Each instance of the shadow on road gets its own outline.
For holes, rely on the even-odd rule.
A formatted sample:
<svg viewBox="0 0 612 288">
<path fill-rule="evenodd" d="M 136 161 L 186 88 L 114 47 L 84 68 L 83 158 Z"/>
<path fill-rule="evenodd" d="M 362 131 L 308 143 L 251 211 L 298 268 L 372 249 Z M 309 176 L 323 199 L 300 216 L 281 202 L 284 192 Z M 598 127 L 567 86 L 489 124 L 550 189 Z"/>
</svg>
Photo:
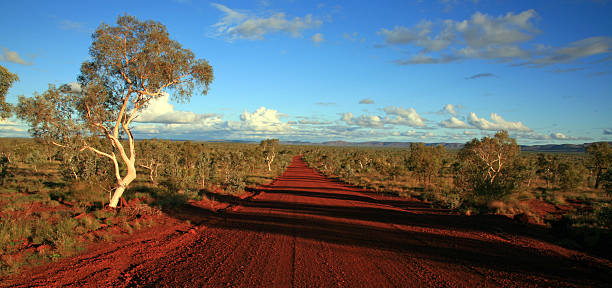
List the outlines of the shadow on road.
<svg viewBox="0 0 612 288">
<path fill-rule="evenodd" d="M 499 271 L 517 273 L 527 276 L 534 275 L 577 285 L 605 286 L 612 272 L 609 264 L 594 258 L 579 259 L 562 255 L 567 251 L 553 244 L 556 240 L 541 227 L 520 224 L 502 216 L 462 216 L 445 209 L 433 209 L 427 204 L 409 199 L 385 197 L 381 199 L 357 191 L 358 189 L 338 184 L 326 185 L 326 178 L 301 163 L 289 167 L 281 179 L 254 192 L 257 197 L 242 199 L 229 195 L 207 193 L 208 197 L 220 202 L 228 203 L 230 208 L 216 212 L 189 204 L 175 213 L 175 217 L 212 228 L 231 229 L 261 233 L 280 234 L 352 247 L 356 246 L 368 249 L 382 249 L 399 253 L 398 257 L 417 257 L 436 262 L 458 264 L 468 269 L 476 268 L 482 271 Z M 307 199 L 307 201 L 281 200 L 282 199 Z"/>
</svg>

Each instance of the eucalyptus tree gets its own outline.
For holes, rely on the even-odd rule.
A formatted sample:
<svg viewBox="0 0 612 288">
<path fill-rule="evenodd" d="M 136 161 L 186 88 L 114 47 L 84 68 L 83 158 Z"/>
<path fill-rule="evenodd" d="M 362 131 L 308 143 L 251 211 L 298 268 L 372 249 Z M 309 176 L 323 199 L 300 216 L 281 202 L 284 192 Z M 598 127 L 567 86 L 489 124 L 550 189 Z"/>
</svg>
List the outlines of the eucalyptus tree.
<svg viewBox="0 0 612 288">
<path fill-rule="evenodd" d="M 260 147 L 265 161 L 268 167 L 268 171 L 272 171 L 271 166 L 275 159 L 277 153 L 276 151 L 278 147 L 279 141 L 278 139 L 268 139 L 260 141 Z"/>
<path fill-rule="evenodd" d="M 169 92 L 173 92 L 174 99 L 180 102 L 187 101 L 196 90 L 206 94 L 213 79 L 213 69 L 206 60 L 196 58 L 193 52 L 171 39 L 164 25 L 151 20 L 141 21 L 129 15 L 117 17 L 116 25 L 101 24 L 92 35 L 93 41 L 89 50 L 90 59 L 82 64 L 78 81 L 80 85 L 79 89 L 71 89 L 65 86 L 59 89 L 52 87 L 46 92 L 31 99 L 21 98 L 18 111 L 20 117 L 30 123 L 32 136 L 48 139 L 59 146 L 67 146 L 68 142 L 76 139 L 81 150 L 89 150 L 102 157 L 112 160 L 116 182 L 109 206 L 116 207 L 121 196 L 128 186 L 136 177 L 136 156 L 134 136 L 130 125 L 143 109 L 154 99 L 164 96 Z M 101 137 L 111 144 L 112 150 L 102 150 L 88 143 L 82 135 L 93 135 Z"/>
<path fill-rule="evenodd" d="M 446 151 L 443 145 L 427 146 L 423 143 L 410 143 L 410 152 L 406 160 L 408 168 L 420 176 L 421 181 L 425 184 L 426 182 L 431 183 L 431 178 L 438 175 L 443 166 L 443 161 L 446 156 Z"/>
<path fill-rule="evenodd" d="M 589 162 L 594 172 L 596 178 L 595 183 L 595 188 L 599 188 L 602 177 L 606 172 L 607 168 L 612 165 L 612 150 L 609 143 L 605 142 L 597 142 L 593 143 L 587 147 L 586 152 L 589 157 Z"/>
<path fill-rule="evenodd" d="M 11 117 L 11 105 L 6 102 L 6 96 L 10 87 L 12 86 L 14 82 L 19 80 L 18 76 L 12 73 L 7 69 L 0 64 L 0 119 L 5 119 Z"/>
<path fill-rule="evenodd" d="M 555 182 L 558 172 L 559 164 L 559 160 L 558 156 L 549 154 L 539 153 L 537 157 L 537 164 L 538 168 L 537 172 L 541 177 L 545 179 L 546 183 L 546 189 L 550 188 L 550 184 Z"/>
<path fill-rule="evenodd" d="M 519 175 L 518 162 L 519 158 L 520 148 L 514 139 L 509 137 L 507 131 L 501 131 L 496 133 L 493 138 L 488 136 L 481 139 L 474 139 L 466 144 L 459 153 L 459 170 L 454 183 L 461 189 L 471 192 L 476 196 L 483 197 L 491 199 L 500 198 L 512 192 L 517 188 L 521 179 Z"/>
<path fill-rule="evenodd" d="M 168 152 L 168 142 L 163 142 L 157 139 L 148 139 L 148 140 L 137 141 L 137 150 L 140 155 L 139 164 L 138 166 L 145 169 L 149 172 L 149 182 L 154 185 L 158 185 L 157 179 L 159 175 L 159 168 L 169 159 Z"/>
</svg>

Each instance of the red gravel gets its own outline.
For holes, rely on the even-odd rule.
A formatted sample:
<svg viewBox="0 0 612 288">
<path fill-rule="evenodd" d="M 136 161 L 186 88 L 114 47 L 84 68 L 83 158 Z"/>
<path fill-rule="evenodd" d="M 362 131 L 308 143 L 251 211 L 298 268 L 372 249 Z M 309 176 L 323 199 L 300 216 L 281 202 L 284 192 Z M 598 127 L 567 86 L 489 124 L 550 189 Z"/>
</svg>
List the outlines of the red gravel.
<svg viewBox="0 0 612 288">
<path fill-rule="evenodd" d="M 555 245 L 556 240 L 541 228 L 513 222 L 505 217 L 491 216 L 465 216 L 442 209 L 435 209 L 419 201 L 379 195 L 329 180 L 306 165 L 300 158 L 296 157 L 283 175 L 268 186 L 258 188 L 253 196 L 245 199 L 219 195 L 214 200 L 230 204 L 227 208 L 214 212 L 206 206 L 189 205 L 169 221 L 169 225 L 162 225 L 117 241 L 94 246 L 82 255 L 35 268 L 0 282 L 0 286 L 30 287 L 35 286 L 147 287 L 152 286 L 175 287 L 476 287 L 492 286 L 513 287 L 609 287 L 612 276 L 612 264 L 608 261 Z M 190 220 L 191 226 L 181 220 Z"/>
</svg>

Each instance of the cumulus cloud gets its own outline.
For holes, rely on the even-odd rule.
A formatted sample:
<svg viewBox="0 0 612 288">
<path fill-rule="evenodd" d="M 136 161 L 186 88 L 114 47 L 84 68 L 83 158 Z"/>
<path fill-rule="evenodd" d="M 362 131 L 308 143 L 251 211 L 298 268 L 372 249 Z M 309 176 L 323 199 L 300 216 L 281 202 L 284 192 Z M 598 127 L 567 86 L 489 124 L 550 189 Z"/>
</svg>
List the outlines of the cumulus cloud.
<svg viewBox="0 0 612 288">
<path fill-rule="evenodd" d="M 520 121 L 516 122 L 512 122 L 504 120 L 501 116 L 495 113 L 491 113 L 491 121 L 487 120 L 484 118 L 479 118 L 474 112 L 470 112 L 468 119 L 468 123 L 477 128 L 483 130 L 487 130 L 496 131 L 500 130 L 517 131 L 528 132 L 533 131 L 524 125 Z"/>
<path fill-rule="evenodd" d="M 550 138 L 557 140 L 567 140 L 573 137 L 569 137 L 562 133 L 551 133 L 550 136 Z"/>
<path fill-rule="evenodd" d="M 458 108 L 462 108 L 462 105 L 458 105 L 456 106 L 452 104 L 447 104 L 436 114 L 449 114 L 456 117 L 457 113 L 456 109 Z"/>
<path fill-rule="evenodd" d="M 314 18 L 311 14 L 301 17 L 295 17 L 289 20 L 284 13 L 275 13 L 268 17 L 263 17 L 249 14 L 248 12 L 241 12 L 231 9 L 224 5 L 216 3 L 210 4 L 225 14 L 220 21 L 212 25 L 218 35 L 226 37 L 230 41 L 238 39 L 263 40 L 265 35 L 280 32 L 289 34 L 294 37 L 299 37 L 304 30 L 315 28 L 320 26 L 323 22 Z M 321 40 L 324 38 L 320 35 Z"/>
<path fill-rule="evenodd" d="M 352 113 L 348 112 L 343 114 L 340 120 L 344 122 L 348 125 L 354 125 L 363 127 L 374 128 L 384 128 L 385 123 L 381 117 L 374 115 L 362 115 L 356 118 Z"/>
<path fill-rule="evenodd" d="M 479 79 L 477 78 L 494 77 L 498 77 L 494 74 L 490 73 L 480 73 L 473 75 L 465 78 L 465 79 L 470 80 Z"/>
<path fill-rule="evenodd" d="M 69 90 L 69 92 L 80 93 L 82 92 L 82 88 L 80 84 L 76 82 L 70 82 L 68 83 L 61 86 L 61 87 L 63 90 L 65 86 L 65 89 Z"/>
<path fill-rule="evenodd" d="M 322 33 L 317 33 L 313 35 L 311 39 L 312 41 L 313 42 L 317 44 L 322 42 L 325 41 Z"/>
<path fill-rule="evenodd" d="M 474 13 L 469 19 L 461 20 L 448 19 L 437 21 L 423 20 L 411 27 L 397 26 L 392 29 L 382 29 L 377 32 L 384 38 L 384 46 L 394 46 L 401 45 L 414 47 L 418 49 L 406 59 L 397 60 L 394 62 L 401 65 L 424 64 L 435 64 L 446 63 L 468 59 L 487 59 L 502 62 L 512 62 L 516 65 L 525 65 L 538 67 L 560 63 L 568 63 L 579 59 L 596 55 L 610 54 L 612 45 L 612 37 L 606 36 L 597 36 L 576 41 L 560 47 L 552 47 L 531 42 L 539 32 L 535 24 L 539 16 L 535 10 L 531 9 L 516 14 L 511 12 L 498 16 L 494 16 L 479 12 Z"/>
<path fill-rule="evenodd" d="M 26 61 L 22 58 L 20 56 L 17 52 L 8 50 L 8 49 L 3 47 L 2 49 L 4 53 L 3 54 L 5 55 L 0 54 L 0 61 L 4 61 L 23 65 L 33 65 L 33 61 Z"/>
<path fill-rule="evenodd" d="M 199 114 L 188 111 L 181 111 L 175 110 L 174 105 L 169 103 L 169 99 L 170 95 L 168 93 L 164 93 L 161 97 L 151 100 L 146 108 L 140 112 L 139 116 L 133 121 L 144 123 L 172 123 L 176 124 L 185 123 L 194 123 L 199 122 L 206 118 L 216 117 L 216 114 Z M 74 84 L 79 85 L 76 83 L 70 83 L 67 85 Z M 80 85 L 76 87 L 80 89 Z"/>
<path fill-rule="evenodd" d="M 361 100 L 360 99 L 359 104 L 374 104 L 374 101 L 373 100 L 369 98 L 366 98 Z"/>
<path fill-rule="evenodd" d="M 446 128 L 463 129 L 468 128 L 472 128 L 470 125 L 459 119 L 453 116 L 450 119 L 444 120 L 440 122 L 440 126 Z"/>
<path fill-rule="evenodd" d="M 221 116 L 201 117 L 197 120 L 189 122 L 185 121 L 176 123 L 170 123 L 161 121 L 145 123 L 135 123 L 133 130 L 136 134 L 141 134 L 145 137 L 160 137 L 160 136 L 177 139 L 243 139 L 267 137 L 277 137 L 280 135 L 289 135 L 296 132 L 289 123 L 284 123 L 278 119 L 283 115 L 275 110 L 261 107 L 252 112 L 245 111 L 240 114 L 239 121 L 222 121 Z M 195 114 L 198 115 L 210 115 L 208 114 Z"/>
<path fill-rule="evenodd" d="M 404 109 L 406 108 L 392 106 L 384 107 L 384 112 L 390 115 L 396 116 L 387 120 L 387 123 L 393 124 L 410 126 L 417 127 L 425 127 L 424 119 L 418 114 L 414 108 Z"/>
<path fill-rule="evenodd" d="M 269 109 L 262 106 L 252 113 L 245 111 L 240 115 L 240 121 L 239 126 L 229 124 L 235 128 L 239 128 L 242 130 L 260 131 L 275 132 L 280 132 L 290 130 L 291 128 L 288 124 L 280 121 L 281 114 L 277 110 Z"/>
<path fill-rule="evenodd" d="M 27 128 L 23 125 L 17 122 L 12 121 L 8 119 L 0 119 L 0 136 L 5 137 L 23 137 L 27 136 L 26 130 Z"/>
<path fill-rule="evenodd" d="M 612 129 L 604 129 L 603 131 L 603 135 L 612 135 Z"/>
</svg>

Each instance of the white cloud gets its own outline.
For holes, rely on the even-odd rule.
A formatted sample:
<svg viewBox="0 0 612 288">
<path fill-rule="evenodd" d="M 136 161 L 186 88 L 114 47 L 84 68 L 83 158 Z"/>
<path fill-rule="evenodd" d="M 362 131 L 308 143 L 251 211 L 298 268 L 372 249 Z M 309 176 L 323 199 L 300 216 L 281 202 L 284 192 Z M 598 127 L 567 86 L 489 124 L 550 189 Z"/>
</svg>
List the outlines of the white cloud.
<svg viewBox="0 0 612 288">
<path fill-rule="evenodd" d="M 500 62 L 513 62 L 517 65 L 526 65 L 536 67 L 560 63 L 569 63 L 579 59 L 596 55 L 608 54 L 612 52 L 612 37 L 606 36 L 598 36 L 580 40 L 555 48 L 537 43 L 531 43 L 539 31 L 535 24 L 539 16 L 535 10 L 531 9 L 516 14 L 511 12 L 497 16 L 493 16 L 479 12 L 474 13 L 469 19 L 461 20 L 447 19 L 433 22 L 426 19 L 411 27 L 397 26 L 392 29 L 382 29 L 377 33 L 382 36 L 386 45 L 406 45 L 419 48 L 406 59 L 397 60 L 394 62 L 401 65 L 422 64 L 435 64 L 446 63 L 468 59 L 488 59 Z"/>
<path fill-rule="evenodd" d="M 79 93 L 83 92 L 82 91 L 82 88 L 80 84 L 76 82 L 69 82 L 69 83 L 62 85 L 60 89 L 69 89 L 70 92 Z"/>
<path fill-rule="evenodd" d="M 603 37 L 592 37 L 573 42 L 564 47 L 556 48 L 544 48 L 543 56 L 537 56 L 522 64 L 541 66 L 559 63 L 568 63 L 581 58 L 602 54 L 607 54 L 612 52 L 612 37 L 607 36 Z"/>
<path fill-rule="evenodd" d="M 374 128 L 384 128 L 385 123 L 381 117 L 374 115 L 362 115 L 356 119 L 352 113 L 348 112 L 343 114 L 341 118 L 347 125 L 355 125 L 363 127 Z"/>
<path fill-rule="evenodd" d="M 483 118 L 479 118 L 474 112 L 470 112 L 468 119 L 468 123 L 479 129 L 484 130 L 490 130 L 494 131 L 501 130 L 516 131 L 529 132 L 533 130 L 523 125 L 521 121 L 515 122 L 510 122 L 505 120 L 499 115 L 495 113 L 491 113 L 491 121 L 487 120 Z"/>
<path fill-rule="evenodd" d="M 313 35 L 311 39 L 314 43 L 318 43 L 317 44 L 322 42 L 325 41 L 322 33 L 317 33 Z"/>
<path fill-rule="evenodd" d="M 33 65 L 33 61 L 28 62 L 21 58 L 17 52 L 8 50 L 8 49 L 3 47 L 4 55 L 0 55 L 0 61 L 4 61 L 23 65 Z"/>
<path fill-rule="evenodd" d="M 604 135 L 612 135 L 612 129 L 604 129 L 603 132 Z"/>
<path fill-rule="evenodd" d="M 440 122 L 440 126 L 444 127 L 445 128 L 450 128 L 459 129 L 472 128 L 470 125 L 459 119 L 453 116 L 450 119 L 444 120 Z"/>
<path fill-rule="evenodd" d="M 240 115 L 240 122 L 238 127 L 242 130 L 261 131 L 276 132 L 280 132 L 290 130 L 291 128 L 288 124 L 280 121 L 279 119 L 280 115 L 277 110 L 269 109 L 262 106 L 252 113 L 245 111 Z"/>
<path fill-rule="evenodd" d="M 452 104 L 446 104 L 440 112 L 441 114 L 446 113 L 447 113 L 453 116 L 456 116 L 457 113 L 456 108 L 461 108 L 459 104 L 457 107 Z"/>
<path fill-rule="evenodd" d="M 273 33 L 281 32 L 289 34 L 294 37 L 299 37 L 304 30 L 318 27 L 322 25 L 322 21 L 315 19 L 309 14 L 303 17 L 295 17 L 289 20 L 284 13 L 275 13 L 268 17 L 262 17 L 255 15 L 250 15 L 246 12 L 240 12 L 229 8 L 223 4 L 212 3 L 212 6 L 226 14 L 218 22 L 211 26 L 216 30 L 216 34 L 227 37 L 230 41 L 238 39 L 263 40 L 265 35 Z"/>
<path fill-rule="evenodd" d="M 425 127 L 424 119 L 418 114 L 414 108 L 404 109 L 406 108 L 391 106 L 389 106 L 384 108 L 385 113 L 389 115 L 395 115 L 396 117 L 391 118 L 386 121 L 387 123 L 417 127 Z"/>
<path fill-rule="evenodd" d="M 468 43 L 469 47 L 478 48 L 508 45 L 527 41 L 532 39 L 534 34 L 537 30 L 534 25 L 533 22 L 538 16 L 534 9 L 530 9 L 517 14 L 510 12 L 502 16 L 494 17 L 478 12 L 472 15 L 471 19 L 459 22 L 455 22 L 456 30 L 462 35 L 464 40 Z"/>
<path fill-rule="evenodd" d="M 453 31 L 453 22 L 449 20 L 443 22 L 442 26 L 444 26 L 438 34 L 432 37 L 434 26 L 432 22 L 423 20 L 415 26 L 410 28 L 402 26 L 396 26 L 393 30 L 381 29 L 378 33 L 379 35 L 383 35 L 387 44 L 395 45 L 400 44 L 411 44 L 423 48 L 425 52 L 438 51 L 445 49 L 454 41 L 455 37 Z"/>
<path fill-rule="evenodd" d="M 374 104 L 374 101 L 373 100 L 369 98 L 366 98 L 361 100 L 360 99 L 359 104 Z"/>
<path fill-rule="evenodd" d="M 26 131 L 27 127 L 18 122 L 12 121 L 8 119 L 0 119 L 0 136 L 3 137 L 27 137 L 27 135 Z"/>
<path fill-rule="evenodd" d="M 133 121 L 144 123 L 171 123 L 175 124 L 186 123 L 196 123 L 208 118 L 212 118 L 216 116 L 215 114 L 199 114 L 188 111 L 176 111 L 173 105 L 169 103 L 169 93 L 164 93 L 164 95 L 158 98 L 151 100 L 146 108 L 140 112 L 138 117 Z M 70 83 L 67 85 L 73 84 L 77 84 L 75 83 Z"/>
<path fill-rule="evenodd" d="M 552 133 L 551 135 L 550 133 L 550 138 L 558 140 L 566 140 L 570 138 L 562 133 Z"/>
<path fill-rule="evenodd" d="M 185 121 L 177 123 L 161 122 L 161 121 L 150 123 L 138 123 L 134 126 L 133 131 L 138 134 L 147 135 L 144 137 L 159 137 L 159 135 L 177 139 L 242 139 L 262 137 L 276 137 L 279 135 L 288 135 L 295 132 L 289 123 L 284 123 L 278 119 L 283 115 L 275 110 L 262 107 L 253 112 L 244 111 L 240 116 L 240 121 L 222 121 L 221 116 L 207 117 L 201 117 L 196 121 L 189 122 Z"/>
<path fill-rule="evenodd" d="M 558 140 L 592 140 L 592 138 L 586 137 L 578 137 L 566 135 L 562 133 L 558 132 L 556 133 L 551 133 L 549 139 Z"/>
<path fill-rule="evenodd" d="M 3 132 L 24 132 L 25 130 L 21 128 L 12 126 L 0 126 L 0 131 Z"/>
<path fill-rule="evenodd" d="M 326 125 L 331 124 L 331 122 L 323 121 L 314 120 L 310 120 L 302 119 L 303 120 L 299 120 L 297 123 L 305 125 Z"/>
</svg>

